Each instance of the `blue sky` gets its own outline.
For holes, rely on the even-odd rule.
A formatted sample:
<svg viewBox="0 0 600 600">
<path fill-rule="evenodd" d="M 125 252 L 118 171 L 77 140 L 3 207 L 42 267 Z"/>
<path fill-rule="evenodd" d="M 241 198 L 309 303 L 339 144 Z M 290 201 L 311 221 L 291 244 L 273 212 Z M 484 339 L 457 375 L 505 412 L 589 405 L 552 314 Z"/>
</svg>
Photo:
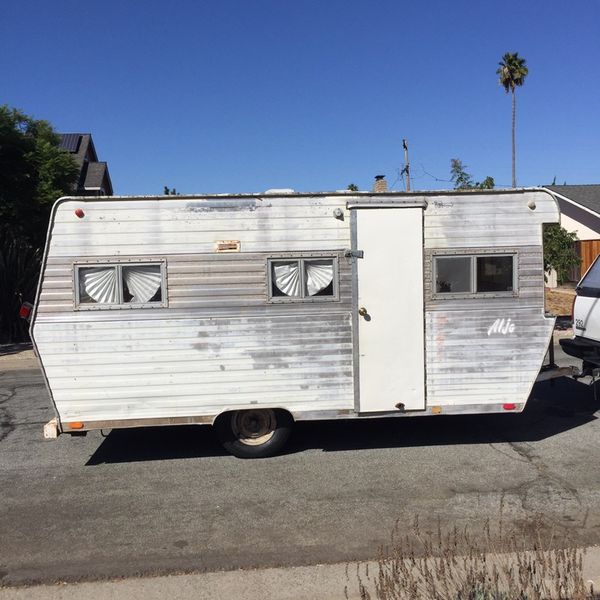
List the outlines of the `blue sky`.
<svg viewBox="0 0 600 600">
<path fill-rule="evenodd" d="M 51 122 L 61 132 L 92 132 L 100 159 L 108 161 L 116 194 L 160 194 L 165 184 L 183 193 L 256 192 L 279 186 L 305 191 L 343 189 L 351 182 L 369 190 L 375 174 L 385 174 L 395 190 L 405 189 L 398 173 L 403 162 L 402 138 L 408 138 L 414 189 L 448 188 L 450 158 L 460 157 L 476 180 L 491 174 L 499 185 L 510 185 L 510 99 L 498 84 L 495 70 L 503 53 L 517 51 L 526 59 L 531 73 L 517 93 L 517 177 L 519 186 L 551 183 L 600 183 L 600 2 L 596 0 L 441 1 L 241 0 L 202 1 L 108 0 L 101 2 L 3 0 L 0 22 L 0 101 Z"/>
</svg>

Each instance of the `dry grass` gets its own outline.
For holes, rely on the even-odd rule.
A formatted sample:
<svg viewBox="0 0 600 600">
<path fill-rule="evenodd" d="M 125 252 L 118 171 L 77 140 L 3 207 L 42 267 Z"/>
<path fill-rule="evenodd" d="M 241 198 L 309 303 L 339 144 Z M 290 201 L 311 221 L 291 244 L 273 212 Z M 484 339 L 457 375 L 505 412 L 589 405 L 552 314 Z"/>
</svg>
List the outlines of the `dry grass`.
<svg viewBox="0 0 600 600">
<path fill-rule="evenodd" d="M 520 532 L 505 533 L 500 529 L 493 533 L 488 524 L 479 533 L 455 529 L 445 535 L 439 528 L 436 533 L 422 533 L 416 520 L 409 535 L 400 536 L 398 523 L 393 531 L 391 546 L 381 549 L 374 573 L 369 571 L 368 564 L 356 564 L 355 578 L 361 600 L 597 600 L 592 589 L 587 589 L 582 574 L 583 551 L 575 548 L 555 549 L 556 540 L 551 537 L 542 540 L 541 527 L 537 528 L 536 541 L 533 548 L 526 548 Z"/>
<path fill-rule="evenodd" d="M 568 288 L 557 288 L 553 289 L 545 288 L 545 311 L 557 316 L 570 316 L 575 295 L 574 289 Z"/>
</svg>

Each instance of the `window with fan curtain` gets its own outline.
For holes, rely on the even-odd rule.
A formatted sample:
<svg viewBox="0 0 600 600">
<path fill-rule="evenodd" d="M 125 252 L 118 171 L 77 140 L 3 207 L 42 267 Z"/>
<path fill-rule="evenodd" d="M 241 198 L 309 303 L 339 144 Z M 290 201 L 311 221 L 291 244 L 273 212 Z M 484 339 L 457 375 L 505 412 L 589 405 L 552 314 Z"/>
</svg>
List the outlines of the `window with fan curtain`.
<svg viewBox="0 0 600 600">
<path fill-rule="evenodd" d="M 318 300 L 334 300 L 338 298 L 337 279 L 337 269 L 336 258 L 295 258 L 293 259 L 269 260 L 269 296 L 271 301 Z"/>
<path fill-rule="evenodd" d="M 90 267 L 76 266 L 77 306 L 84 307 L 134 306 L 147 305 L 162 306 L 165 298 L 164 290 L 163 263 L 156 264 L 114 264 Z"/>
</svg>

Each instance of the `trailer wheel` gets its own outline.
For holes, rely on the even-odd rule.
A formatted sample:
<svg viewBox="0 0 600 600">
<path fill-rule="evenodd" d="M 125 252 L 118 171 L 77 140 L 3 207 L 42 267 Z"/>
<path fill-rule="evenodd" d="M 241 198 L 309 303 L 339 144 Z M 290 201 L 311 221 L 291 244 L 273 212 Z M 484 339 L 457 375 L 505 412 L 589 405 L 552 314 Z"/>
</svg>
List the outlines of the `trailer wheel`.
<svg viewBox="0 0 600 600">
<path fill-rule="evenodd" d="M 266 409 L 253 409 L 226 413 L 220 416 L 215 423 L 216 432 L 224 448 L 233 455 L 240 458 L 260 458 L 274 455 L 281 449 L 289 437 L 293 424 L 293 420 L 290 414 L 284 410 Z"/>
</svg>

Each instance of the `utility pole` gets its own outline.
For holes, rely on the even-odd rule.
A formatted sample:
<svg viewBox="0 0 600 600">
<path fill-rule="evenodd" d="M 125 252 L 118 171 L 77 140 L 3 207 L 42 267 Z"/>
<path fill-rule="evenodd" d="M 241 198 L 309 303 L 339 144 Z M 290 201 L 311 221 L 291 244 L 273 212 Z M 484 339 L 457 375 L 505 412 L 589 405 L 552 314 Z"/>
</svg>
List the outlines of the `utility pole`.
<svg viewBox="0 0 600 600">
<path fill-rule="evenodd" d="M 410 169 L 408 153 L 408 144 L 406 139 L 403 139 L 404 157 L 404 161 L 405 163 L 401 173 L 406 175 L 406 191 L 411 192 L 410 179 Z"/>
</svg>

